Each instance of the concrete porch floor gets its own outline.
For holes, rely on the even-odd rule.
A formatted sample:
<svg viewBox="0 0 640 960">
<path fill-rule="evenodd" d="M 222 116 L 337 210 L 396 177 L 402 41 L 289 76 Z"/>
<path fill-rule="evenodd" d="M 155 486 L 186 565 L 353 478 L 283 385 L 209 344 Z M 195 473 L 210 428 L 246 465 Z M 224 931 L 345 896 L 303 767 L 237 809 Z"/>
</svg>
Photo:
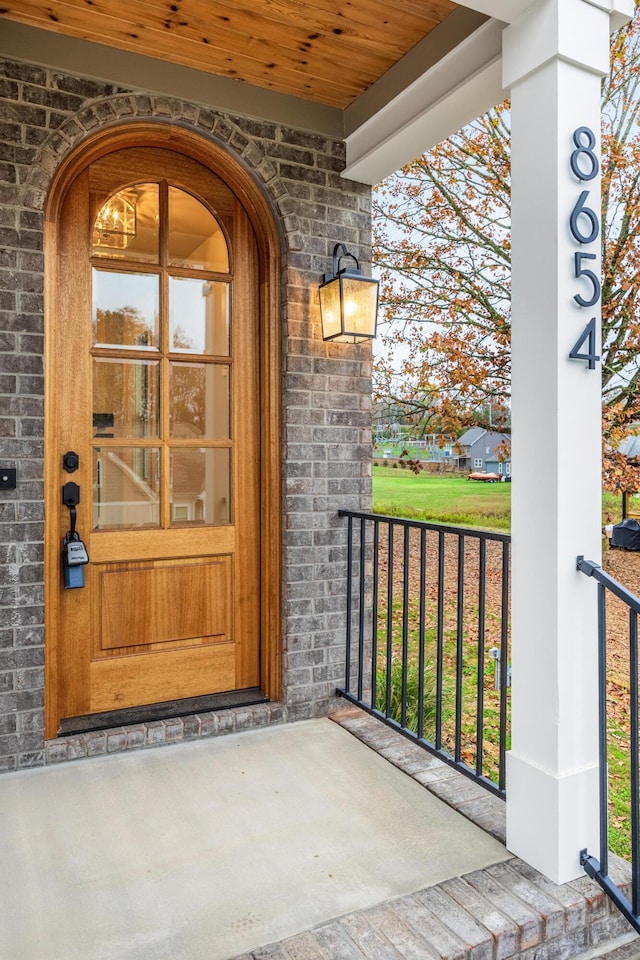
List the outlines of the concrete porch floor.
<svg viewBox="0 0 640 960">
<path fill-rule="evenodd" d="M 600 956 L 615 943 L 626 952 L 614 960 L 635 960 L 640 954 L 626 924 L 587 878 L 557 888 L 509 854 L 497 838 L 503 828 L 504 804 L 361 711 L 345 710 L 331 720 L 306 721 L 207 740 L 10 774 L 0 777 L 0 957 L 15 960 L 225 960 L 411 960 L 499 960 L 513 956 L 542 960 Z M 437 793 L 463 810 L 465 817 L 437 797 Z"/>
</svg>

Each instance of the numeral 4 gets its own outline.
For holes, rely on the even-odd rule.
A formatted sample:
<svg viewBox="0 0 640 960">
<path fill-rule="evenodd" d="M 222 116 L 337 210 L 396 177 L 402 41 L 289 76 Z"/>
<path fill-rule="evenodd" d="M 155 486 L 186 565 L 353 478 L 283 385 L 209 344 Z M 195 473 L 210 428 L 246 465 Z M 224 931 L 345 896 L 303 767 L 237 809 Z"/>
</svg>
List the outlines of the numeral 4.
<svg viewBox="0 0 640 960">
<path fill-rule="evenodd" d="M 589 370 L 596 369 L 596 362 L 600 360 L 600 356 L 595 353 L 596 338 L 595 317 L 593 317 L 585 327 L 580 337 L 573 347 L 569 355 L 571 359 L 583 360 L 587 361 Z M 588 353 L 580 352 L 581 348 L 586 341 Z"/>
</svg>

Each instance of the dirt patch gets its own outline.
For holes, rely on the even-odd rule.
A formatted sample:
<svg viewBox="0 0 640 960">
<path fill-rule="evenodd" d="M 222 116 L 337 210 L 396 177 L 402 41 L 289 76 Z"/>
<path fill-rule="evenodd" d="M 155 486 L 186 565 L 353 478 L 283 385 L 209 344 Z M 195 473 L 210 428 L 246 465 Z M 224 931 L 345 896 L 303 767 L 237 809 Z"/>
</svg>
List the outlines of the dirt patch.
<svg viewBox="0 0 640 960">
<path fill-rule="evenodd" d="M 490 647 L 501 647 L 505 634 L 510 641 L 510 627 L 505 612 L 507 599 L 503 590 L 503 573 L 509 547 L 498 541 L 482 541 L 468 534 L 462 542 L 456 534 L 408 528 L 395 528 L 391 545 L 384 525 L 380 530 L 377 563 L 379 573 L 378 620 L 378 664 L 383 667 L 387 648 L 386 637 L 393 636 L 394 658 L 400 656 L 403 635 L 407 635 L 407 650 L 410 661 L 415 661 L 421 633 L 424 638 L 425 654 L 435 664 L 439 641 L 442 645 L 445 678 L 449 678 L 450 722 L 444 722 L 445 745 L 453 749 L 453 724 L 456 705 L 455 678 L 462 670 L 464 693 L 462 756 L 467 762 L 474 763 L 476 746 L 482 736 L 475 722 L 476 696 L 475 691 L 480 663 L 484 662 L 485 725 L 499 716 L 499 695 L 493 688 L 494 662 L 489 659 Z M 607 600 L 607 622 L 608 709 L 622 756 L 627 754 L 630 706 L 629 695 L 629 612 L 622 602 L 611 596 Z M 640 595 L 640 553 L 615 549 L 604 551 L 603 568 L 635 595 Z M 494 753 L 496 748 L 487 743 L 488 754 Z M 594 614 L 596 586 L 593 582 Z M 463 603 L 457 603 L 461 592 Z M 462 648 L 457 644 L 462 635 Z"/>
<path fill-rule="evenodd" d="M 505 556 L 511 549 L 499 541 L 484 541 L 467 534 L 461 541 L 457 534 L 397 526 L 390 535 L 384 524 L 380 526 L 377 543 L 370 529 L 367 536 L 368 556 L 378 570 L 378 594 L 370 599 L 377 611 L 376 654 L 379 681 L 406 650 L 407 663 L 415 665 L 422 646 L 427 667 L 433 673 L 438 662 L 442 665 L 440 684 L 441 721 L 425 714 L 423 736 L 432 742 L 440 741 L 443 748 L 497 783 L 499 778 L 501 704 L 499 691 L 495 689 L 495 661 L 491 659 L 490 647 L 502 648 L 505 636 L 510 640 L 507 598 L 503 589 Z M 607 594 L 606 610 L 608 759 L 610 822 L 610 848 L 620 856 L 630 856 L 630 697 L 629 610 L 623 602 Z M 640 596 L 640 553 L 611 548 L 603 553 L 603 569 L 636 596 Z M 593 581 L 593 614 L 595 618 L 597 584 Z M 428 694 L 434 701 L 436 688 L 432 681 Z M 507 750 L 510 742 L 507 722 L 504 727 Z M 506 697 L 506 712 L 510 713 L 510 687 Z M 413 696 L 407 674 L 407 700 Z M 365 687 L 374 681 L 367 673 Z M 430 674 L 425 675 L 425 697 Z"/>
</svg>

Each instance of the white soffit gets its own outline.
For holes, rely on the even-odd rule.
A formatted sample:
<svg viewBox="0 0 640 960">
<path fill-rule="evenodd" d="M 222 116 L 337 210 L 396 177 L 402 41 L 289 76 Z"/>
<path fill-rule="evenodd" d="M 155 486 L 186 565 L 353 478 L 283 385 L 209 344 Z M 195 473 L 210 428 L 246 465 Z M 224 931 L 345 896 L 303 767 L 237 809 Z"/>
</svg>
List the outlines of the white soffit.
<svg viewBox="0 0 640 960">
<path fill-rule="evenodd" d="M 360 126 L 346 137 L 346 167 L 341 176 L 373 185 L 440 142 L 503 100 L 501 55 L 503 22 L 490 19 L 463 41 Z M 493 5 L 487 0 L 486 7 Z"/>
</svg>

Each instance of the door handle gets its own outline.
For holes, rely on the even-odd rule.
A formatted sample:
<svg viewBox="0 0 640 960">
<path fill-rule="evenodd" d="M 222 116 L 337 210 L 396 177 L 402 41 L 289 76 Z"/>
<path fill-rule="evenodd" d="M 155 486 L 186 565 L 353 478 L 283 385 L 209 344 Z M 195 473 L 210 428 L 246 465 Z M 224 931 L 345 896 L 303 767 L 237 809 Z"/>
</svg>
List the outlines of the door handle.
<svg viewBox="0 0 640 960">
<path fill-rule="evenodd" d="M 85 587 L 83 566 L 89 562 L 87 550 L 76 529 L 76 507 L 80 500 L 80 488 L 78 484 L 70 481 L 62 486 L 62 501 L 70 510 L 70 528 L 63 540 L 63 572 L 65 589 Z"/>
</svg>

